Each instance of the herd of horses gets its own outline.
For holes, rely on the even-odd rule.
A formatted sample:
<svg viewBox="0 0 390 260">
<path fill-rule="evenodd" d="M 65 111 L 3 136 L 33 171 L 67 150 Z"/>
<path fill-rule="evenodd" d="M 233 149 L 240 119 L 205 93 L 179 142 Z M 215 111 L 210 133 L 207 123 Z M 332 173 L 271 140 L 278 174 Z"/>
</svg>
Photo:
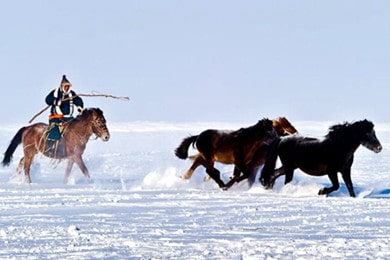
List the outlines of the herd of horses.
<svg viewBox="0 0 390 260">
<path fill-rule="evenodd" d="M 204 166 L 208 175 L 223 189 L 228 189 L 235 183 L 248 178 L 249 185 L 253 185 L 258 169 L 262 167 L 259 182 L 267 188 L 272 188 L 277 178 L 285 174 L 285 184 L 292 182 L 294 170 L 298 168 L 309 175 L 316 176 L 328 175 L 333 186 L 322 188 L 317 194 L 326 195 L 339 189 L 338 172 L 341 174 L 351 197 L 355 197 L 351 176 L 351 168 L 354 158 L 354 153 L 361 144 L 376 153 L 381 151 L 382 147 L 374 131 L 374 124 L 367 120 L 358 121 L 353 123 L 347 123 L 331 126 L 327 135 L 321 138 L 304 137 L 298 134 L 294 126 L 284 116 L 274 120 L 263 119 L 253 126 L 232 131 L 206 130 L 197 135 L 185 138 L 175 151 L 176 156 L 181 159 L 191 158 L 194 162 L 191 167 L 182 177 L 186 179 L 190 178 L 195 169 L 200 165 Z M 234 165 L 233 175 L 227 185 L 221 180 L 219 171 L 214 166 L 215 162 Z M 188 149 L 192 143 L 199 153 L 193 156 L 188 156 Z M 276 162 L 279 157 L 282 167 L 275 169 Z"/>
<path fill-rule="evenodd" d="M 292 182 L 294 170 L 298 169 L 312 176 L 319 176 L 328 175 L 333 186 L 322 188 L 318 194 L 325 195 L 339 189 L 338 173 L 340 173 L 351 197 L 355 197 L 351 176 L 351 168 L 354 158 L 354 153 L 361 144 L 376 153 L 381 151 L 382 147 L 374 131 L 374 124 L 368 120 L 339 124 L 330 127 L 327 135 L 321 138 L 306 137 L 299 134 L 295 127 L 284 116 L 273 120 L 265 118 L 258 121 L 255 125 L 235 130 L 220 130 L 208 129 L 199 134 L 185 138 L 175 150 L 175 155 L 181 159 L 189 159 L 193 161 L 192 165 L 181 178 L 189 179 L 199 165 L 206 169 L 206 179 L 210 178 L 214 180 L 221 189 L 227 190 L 235 184 L 247 179 L 250 186 L 255 182 L 257 173 L 261 170 L 259 181 L 265 188 L 272 188 L 277 178 L 285 174 L 285 184 Z M 48 157 L 59 160 L 67 159 L 67 166 L 65 172 L 65 182 L 67 182 L 74 163 L 78 165 L 85 177 L 89 179 L 90 175 L 83 161 L 82 156 L 88 141 L 93 134 L 105 141 L 109 141 L 110 135 L 103 112 L 98 108 L 90 108 L 84 110 L 81 114 L 64 126 L 63 135 L 66 153 L 62 156 L 47 152 L 45 144 L 49 125 L 42 123 L 38 123 L 23 127 L 16 133 L 6 151 L 2 162 L 2 166 L 8 166 L 17 147 L 22 143 L 24 156 L 20 160 L 16 171 L 20 173 L 24 169 L 27 183 L 31 183 L 30 168 L 34 158 L 39 152 Z M 224 183 L 220 175 L 220 171 L 214 167 L 216 162 L 234 165 L 232 176 L 228 182 Z M 188 151 L 191 145 L 197 150 L 197 154 L 189 156 Z M 278 157 L 282 167 L 275 169 L 275 168 Z"/>
</svg>

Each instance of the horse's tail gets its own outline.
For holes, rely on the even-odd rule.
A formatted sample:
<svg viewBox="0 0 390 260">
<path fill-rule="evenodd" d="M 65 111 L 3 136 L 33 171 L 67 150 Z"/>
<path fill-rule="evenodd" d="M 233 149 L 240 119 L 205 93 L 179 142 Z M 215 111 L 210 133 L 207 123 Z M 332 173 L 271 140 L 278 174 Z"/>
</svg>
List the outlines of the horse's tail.
<svg viewBox="0 0 390 260">
<path fill-rule="evenodd" d="M 22 141 L 22 135 L 26 128 L 27 127 L 22 127 L 16 134 L 13 138 L 4 155 L 3 161 L 1 162 L 2 166 L 9 166 L 10 163 L 12 159 L 12 156 L 18 146 Z"/>
<path fill-rule="evenodd" d="M 261 172 L 260 180 L 259 180 L 262 185 L 268 188 L 270 187 L 270 181 L 272 176 L 273 176 L 278 156 L 278 150 L 279 144 L 281 140 L 282 139 L 278 138 L 276 140 L 272 142 L 267 153 L 266 161 L 265 162 L 263 168 Z"/>
<path fill-rule="evenodd" d="M 190 145 L 195 143 L 198 137 L 196 134 L 195 136 L 191 136 L 184 139 L 180 145 L 175 149 L 175 154 L 178 158 L 182 159 L 186 159 L 188 156 L 188 150 Z"/>
</svg>

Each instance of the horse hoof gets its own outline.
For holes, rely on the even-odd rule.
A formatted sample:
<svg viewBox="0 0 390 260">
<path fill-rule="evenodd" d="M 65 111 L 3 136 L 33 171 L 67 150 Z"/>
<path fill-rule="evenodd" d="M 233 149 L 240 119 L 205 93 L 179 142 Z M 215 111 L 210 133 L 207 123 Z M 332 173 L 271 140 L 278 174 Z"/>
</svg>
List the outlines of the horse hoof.
<svg viewBox="0 0 390 260">
<path fill-rule="evenodd" d="M 327 188 L 322 188 L 324 189 L 320 189 L 318 193 L 318 195 L 327 195 L 328 193 L 326 189 Z"/>
<path fill-rule="evenodd" d="M 264 180 L 266 179 L 260 179 L 259 182 L 260 182 L 262 186 L 267 187 L 270 185 Z"/>
</svg>

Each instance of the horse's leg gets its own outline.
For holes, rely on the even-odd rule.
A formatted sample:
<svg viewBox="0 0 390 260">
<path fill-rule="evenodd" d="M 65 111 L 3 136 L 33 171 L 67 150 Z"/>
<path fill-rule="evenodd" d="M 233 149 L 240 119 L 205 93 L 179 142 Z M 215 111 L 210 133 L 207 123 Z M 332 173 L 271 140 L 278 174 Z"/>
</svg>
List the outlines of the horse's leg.
<svg viewBox="0 0 390 260">
<path fill-rule="evenodd" d="M 339 189 L 339 183 L 338 179 L 337 172 L 330 172 L 332 173 L 328 173 L 328 176 L 331 181 L 332 185 L 332 187 L 325 187 L 321 189 L 320 190 L 318 194 L 319 195 L 325 195 L 330 193 L 334 191 Z"/>
<path fill-rule="evenodd" d="M 64 183 L 67 184 L 69 180 L 69 178 L 74 162 L 74 160 L 72 159 L 68 159 L 67 167 L 66 167 L 64 179 Z"/>
<path fill-rule="evenodd" d="M 235 166 L 233 177 L 226 186 L 227 186 L 227 188 L 231 187 L 235 182 L 239 183 L 243 180 L 248 179 L 249 186 L 251 187 L 254 183 L 259 166 L 264 164 L 266 159 L 267 152 L 268 146 L 262 146 L 257 149 L 257 150 L 249 163 L 250 164 L 246 164 L 241 160 L 240 159 L 238 165 Z M 272 170 L 273 172 L 273 167 Z"/>
<path fill-rule="evenodd" d="M 23 159 L 24 163 L 24 171 L 27 183 L 31 184 L 30 169 L 34 156 L 34 154 L 30 155 L 26 153 Z"/>
<path fill-rule="evenodd" d="M 235 165 L 233 172 L 232 179 L 240 177 L 241 173 L 241 170 L 236 166 Z"/>
<path fill-rule="evenodd" d="M 225 185 L 221 179 L 220 178 L 220 171 L 213 167 L 211 167 L 206 169 L 207 175 L 208 173 L 210 177 L 218 184 L 220 188 L 224 188 L 225 186 Z"/>
<path fill-rule="evenodd" d="M 24 163 L 24 157 L 22 157 L 19 162 L 18 166 L 16 170 L 17 174 L 20 174 L 23 169 Z"/>
<path fill-rule="evenodd" d="M 230 188 L 235 182 L 239 182 L 239 180 L 241 175 L 241 171 L 236 165 L 234 168 L 233 175 L 230 181 L 225 185 L 224 189 L 226 190 Z"/>
<path fill-rule="evenodd" d="M 294 168 L 287 166 L 284 163 L 283 167 L 285 174 L 285 184 L 287 184 L 291 182 L 293 178 Z"/>
<path fill-rule="evenodd" d="M 203 160 L 201 156 L 200 155 L 196 155 L 193 163 L 191 167 L 187 171 L 184 175 L 181 176 L 182 179 L 187 179 L 191 178 L 192 175 L 196 168 L 201 165 Z"/>
<path fill-rule="evenodd" d="M 274 188 L 273 187 L 275 182 L 277 178 L 279 178 L 281 176 L 285 175 L 285 171 L 283 166 L 275 170 L 274 171 L 274 172 L 269 181 L 268 186 L 267 184 L 266 189 Z"/>
<path fill-rule="evenodd" d="M 342 172 L 342 176 L 351 197 L 356 197 L 353 186 L 351 178 L 351 169 L 349 168 L 343 171 Z"/>
<path fill-rule="evenodd" d="M 214 167 L 214 162 L 211 160 L 204 159 L 203 161 L 203 165 L 206 169 L 206 172 L 219 186 L 221 188 L 225 187 L 225 185 L 221 179 L 220 178 L 220 171 L 215 168 Z"/>
<path fill-rule="evenodd" d="M 83 174 L 84 174 L 85 177 L 85 179 L 86 177 L 89 182 L 90 178 L 88 170 L 84 163 L 83 159 L 81 158 L 81 154 L 80 156 L 76 156 L 74 159 L 74 161 L 80 169 Z M 68 164 L 69 166 L 69 161 Z"/>
<path fill-rule="evenodd" d="M 264 165 L 260 176 L 259 181 L 263 186 L 267 188 L 268 187 L 273 186 L 273 183 L 270 183 L 270 179 L 275 173 L 275 168 L 278 156 L 278 146 L 280 142 L 280 138 L 279 140 L 274 141 L 269 147 L 268 151 L 266 153 Z"/>
<path fill-rule="evenodd" d="M 225 189 L 226 189 L 230 188 L 233 184 L 237 182 L 238 183 L 245 179 L 249 178 L 253 170 L 253 169 L 248 168 L 247 166 L 243 166 L 239 167 L 235 166 L 234 171 L 233 178 L 226 184 Z M 242 171 L 242 175 L 240 174 Z"/>
<path fill-rule="evenodd" d="M 88 180 L 90 180 L 90 176 L 88 170 L 83 161 L 81 157 L 81 156 L 77 157 L 76 157 L 75 161 L 78 166 L 84 175 Z"/>
<path fill-rule="evenodd" d="M 256 166 L 257 167 L 253 167 L 251 170 L 250 176 L 248 178 L 248 183 L 249 187 L 252 187 L 256 180 L 257 174 L 259 170 L 260 167 Z"/>
</svg>

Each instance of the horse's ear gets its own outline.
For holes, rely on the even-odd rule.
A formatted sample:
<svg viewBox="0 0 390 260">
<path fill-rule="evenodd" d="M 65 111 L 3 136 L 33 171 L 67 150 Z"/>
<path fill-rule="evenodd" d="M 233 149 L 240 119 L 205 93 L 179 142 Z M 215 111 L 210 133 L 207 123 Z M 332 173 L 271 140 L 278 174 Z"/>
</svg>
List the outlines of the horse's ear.
<svg viewBox="0 0 390 260">
<path fill-rule="evenodd" d="M 357 125 L 359 130 L 357 130 L 361 132 L 361 134 L 364 134 L 371 131 L 372 129 L 373 131 L 374 125 L 371 121 L 369 121 L 366 119 L 363 120 L 359 121 L 354 123 L 354 125 Z"/>
<path fill-rule="evenodd" d="M 290 124 L 288 120 L 284 117 L 279 117 L 279 121 L 285 124 Z"/>
<path fill-rule="evenodd" d="M 90 113 L 90 109 L 86 108 L 84 110 L 83 108 L 82 115 L 88 115 Z"/>
<path fill-rule="evenodd" d="M 369 131 L 373 129 L 374 128 L 374 124 L 370 121 L 366 119 L 365 120 L 364 118 L 363 123 L 365 126 Z"/>
<path fill-rule="evenodd" d="M 100 116 L 103 116 L 103 112 L 100 108 L 96 108 L 97 111 Z"/>
</svg>

